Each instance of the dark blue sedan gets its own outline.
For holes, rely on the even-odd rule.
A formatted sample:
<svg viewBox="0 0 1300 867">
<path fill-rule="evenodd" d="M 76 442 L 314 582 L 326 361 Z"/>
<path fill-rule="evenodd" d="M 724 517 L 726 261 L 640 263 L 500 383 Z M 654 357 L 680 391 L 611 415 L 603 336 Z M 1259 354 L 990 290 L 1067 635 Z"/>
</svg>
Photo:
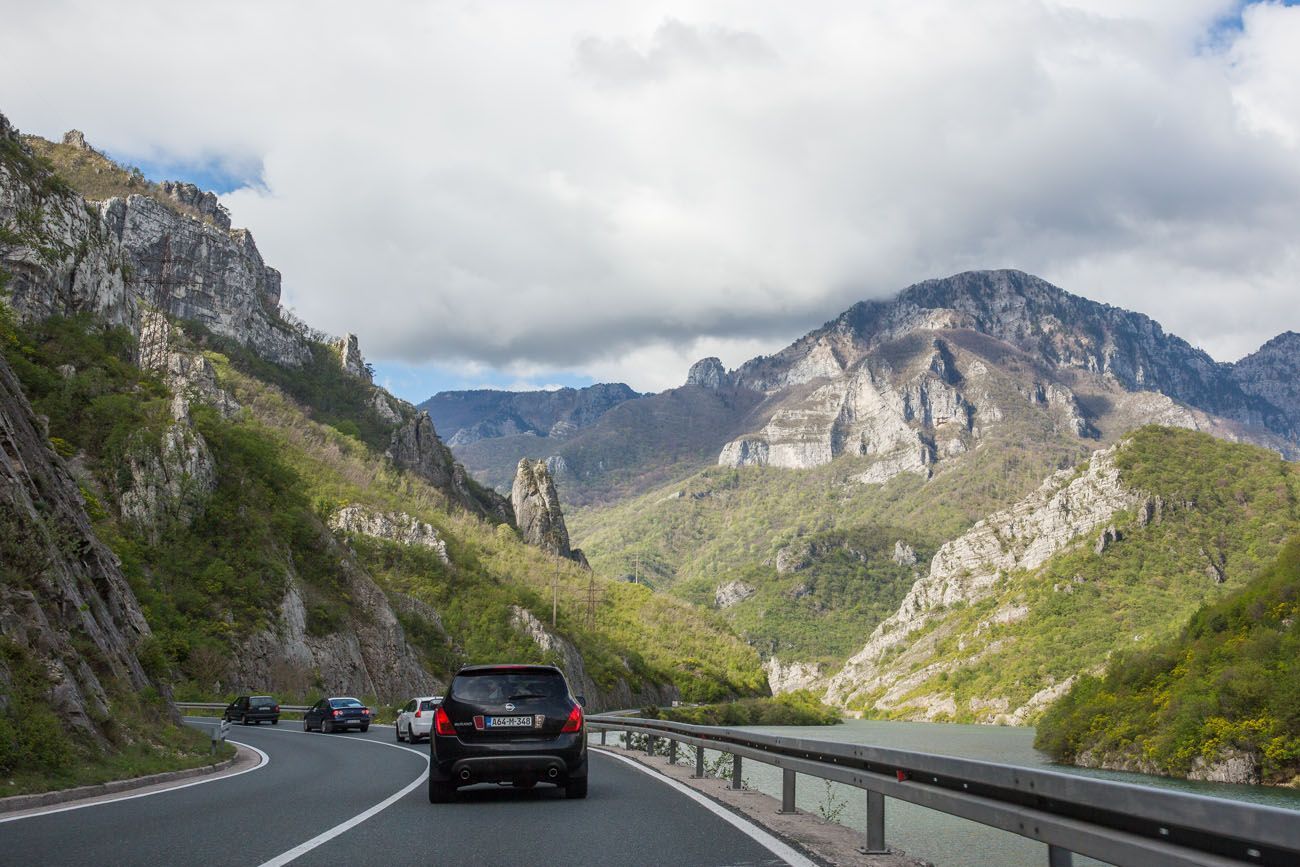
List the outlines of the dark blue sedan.
<svg viewBox="0 0 1300 867">
<path fill-rule="evenodd" d="M 329 733 L 343 729 L 356 728 L 363 732 L 367 731 L 372 719 L 372 711 L 355 697 L 331 697 L 322 699 L 306 711 L 303 718 L 304 731 L 318 730 L 323 733 Z"/>
</svg>

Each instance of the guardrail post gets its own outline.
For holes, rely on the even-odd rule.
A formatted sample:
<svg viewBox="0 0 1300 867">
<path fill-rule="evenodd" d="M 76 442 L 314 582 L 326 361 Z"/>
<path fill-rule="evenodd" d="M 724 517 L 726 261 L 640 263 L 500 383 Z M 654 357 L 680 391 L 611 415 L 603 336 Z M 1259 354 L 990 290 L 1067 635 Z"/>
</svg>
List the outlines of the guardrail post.
<svg viewBox="0 0 1300 867">
<path fill-rule="evenodd" d="M 607 730 L 601 728 L 600 733 L 600 743 L 602 746 L 607 744 L 606 743 Z"/>
<path fill-rule="evenodd" d="M 866 790 L 866 845 L 858 850 L 863 854 L 888 854 L 889 850 L 885 843 L 884 808 L 884 797 L 882 793 Z"/>
<path fill-rule="evenodd" d="M 669 746 L 668 761 L 670 765 L 675 765 L 677 761 L 678 741 L 669 739 Z"/>
<path fill-rule="evenodd" d="M 742 757 L 738 754 L 733 754 L 733 761 L 731 789 L 738 790 L 742 788 Z"/>
<path fill-rule="evenodd" d="M 657 739 L 654 735 L 648 735 L 646 742 L 646 755 L 650 756 L 654 756 L 655 743 Z"/>
<path fill-rule="evenodd" d="M 792 814 L 796 812 L 796 772 L 790 769 L 783 769 L 782 786 L 782 805 L 779 813 L 786 814 Z"/>
<path fill-rule="evenodd" d="M 1054 845 L 1048 845 L 1048 859 L 1049 867 L 1072 867 L 1073 863 L 1071 851 Z"/>
<path fill-rule="evenodd" d="M 705 776 L 704 753 L 704 746 L 696 746 L 696 761 L 695 774 L 691 777 L 694 779 L 701 779 Z"/>
</svg>

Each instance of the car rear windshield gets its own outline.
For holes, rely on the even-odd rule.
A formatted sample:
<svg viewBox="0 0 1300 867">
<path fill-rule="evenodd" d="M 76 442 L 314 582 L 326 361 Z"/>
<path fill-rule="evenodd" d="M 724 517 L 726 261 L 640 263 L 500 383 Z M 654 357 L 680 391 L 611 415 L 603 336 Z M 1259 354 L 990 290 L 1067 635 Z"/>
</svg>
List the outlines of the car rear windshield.
<svg viewBox="0 0 1300 867">
<path fill-rule="evenodd" d="M 428 699 L 430 700 L 425 700 L 420 703 L 420 710 L 435 710 L 439 703 L 437 700 Z"/>
<path fill-rule="evenodd" d="M 329 703 L 332 708 L 351 708 L 364 706 L 361 702 L 354 698 L 338 698 L 334 699 L 330 699 Z"/>
<path fill-rule="evenodd" d="M 250 699 L 250 705 L 258 707 L 273 707 L 276 703 L 273 697 L 259 696 L 255 696 Z"/>
<path fill-rule="evenodd" d="M 485 671 L 458 674 L 454 679 L 448 693 L 459 700 L 468 702 L 499 703 L 531 699 L 564 699 L 568 697 L 567 683 L 558 672 L 538 671 Z"/>
</svg>

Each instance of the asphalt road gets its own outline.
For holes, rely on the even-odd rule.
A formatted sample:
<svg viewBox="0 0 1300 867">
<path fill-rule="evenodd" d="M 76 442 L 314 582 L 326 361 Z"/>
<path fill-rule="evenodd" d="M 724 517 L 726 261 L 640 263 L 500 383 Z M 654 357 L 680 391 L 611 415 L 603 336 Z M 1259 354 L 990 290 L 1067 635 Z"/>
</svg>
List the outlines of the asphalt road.
<svg viewBox="0 0 1300 867">
<path fill-rule="evenodd" d="M 366 733 L 308 734 L 288 721 L 277 726 L 232 727 L 230 739 L 262 750 L 271 760 L 255 771 L 160 793 L 0 823 L 0 864 L 31 865 L 279 865 L 387 865 L 640 865 L 776 865 L 788 863 L 750 836 L 660 780 L 617 759 L 592 751 L 588 799 L 569 801 L 553 786 L 524 790 L 482 786 L 464 790 L 456 804 L 430 805 L 426 793 L 427 745 L 396 744 L 391 726 L 377 726 Z"/>
</svg>

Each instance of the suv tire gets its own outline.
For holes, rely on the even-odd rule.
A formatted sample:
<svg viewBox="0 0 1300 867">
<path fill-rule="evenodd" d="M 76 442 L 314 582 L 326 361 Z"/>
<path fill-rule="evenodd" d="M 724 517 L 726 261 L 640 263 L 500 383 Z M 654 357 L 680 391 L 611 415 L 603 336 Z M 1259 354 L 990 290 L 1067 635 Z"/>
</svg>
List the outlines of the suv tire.
<svg viewBox="0 0 1300 867">
<path fill-rule="evenodd" d="M 438 804 L 449 803 L 455 799 L 456 792 L 456 788 L 452 782 L 440 782 L 430 778 L 429 782 L 428 793 L 429 802 L 433 804 Z"/>
<path fill-rule="evenodd" d="M 587 795 L 588 785 L 588 780 L 585 776 L 578 779 L 572 780 L 565 785 L 565 795 L 566 799 L 585 799 Z"/>
</svg>

